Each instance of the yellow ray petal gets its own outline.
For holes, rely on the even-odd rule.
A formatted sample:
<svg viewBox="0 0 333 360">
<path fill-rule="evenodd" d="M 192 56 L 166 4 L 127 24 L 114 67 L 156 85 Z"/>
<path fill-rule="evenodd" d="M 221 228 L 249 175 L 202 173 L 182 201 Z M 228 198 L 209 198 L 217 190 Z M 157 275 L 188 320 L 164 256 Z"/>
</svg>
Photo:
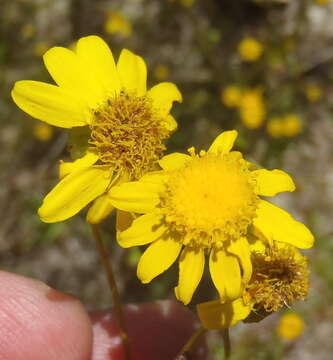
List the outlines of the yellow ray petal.
<svg viewBox="0 0 333 360">
<path fill-rule="evenodd" d="M 43 121 L 49 124 L 64 128 L 68 128 L 87 125 L 87 114 L 88 110 L 82 101 L 72 95 L 69 91 L 53 85 L 35 81 L 18 81 L 15 84 L 12 94 L 13 99 L 17 106 L 30 115 L 35 118 Z"/>
<path fill-rule="evenodd" d="M 44 63 L 48 71 L 54 80 L 59 86 L 64 87 L 70 90 L 77 91 L 79 88 L 79 83 L 83 84 L 82 83 L 81 75 L 79 72 L 78 59 L 75 53 L 67 48 L 59 47 L 51 47 L 43 56 Z"/>
<path fill-rule="evenodd" d="M 180 252 L 181 248 L 181 243 L 169 238 L 165 239 L 161 239 L 157 240 L 150 245 L 145 251 L 141 257 L 138 266 L 137 271 L 137 275 L 140 280 L 144 283 L 148 283 L 154 278 L 162 273 L 170 267 L 174 263 L 178 256 Z"/>
<path fill-rule="evenodd" d="M 116 223 L 117 237 L 118 237 L 120 233 L 128 229 L 131 225 L 134 220 L 134 216 L 130 212 L 119 210 L 117 210 Z"/>
<path fill-rule="evenodd" d="M 98 224 L 111 214 L 114 209 L 114 208 L 109 199 L 106 193 L 97 198 L 89 209 L 87 213 L 86 218 L 87 223 L 94 224 Z"/>
<path fill-rule="evenodd" d="M 146 88 L 147 70 L 146 65 L 144 61 L 141 57 L 136 55 L 127 49 L 123 49 L 121 53 L 117 64 L 117 68 L 121 84 L 127 91 L 132 92 L 134 91 L 138 96 L 143 96 L 146 92 Z"/>
<path fill-rule="evenodd" d="M 226 154 L 230 152 L 238 135 L 238 133 L 235 129 L 230 131 L 225 131 L 220 134 L 213 142 L 208 151 L 209 153 L 218 154 Z"/>
<path fill-rule="evenodd" d="M 288 212 L 264 200 L 261 200 L 257 212 L 257 217 L 254 219 L 253 224 L 268 240 L 272 241 L 274 240 L 288 243 L 302 249 L 313 247 L 314 238 L 311 232 L 305 225 L 300 222 L 295 220 Z"/>
<path fill-rule="evenodd" d="M 147 174 L 141 177 L 140 182 L 151 183 L 158 184 L 162 186 L 163 185 L 168 181 L 170 175 L 166 173 L 166 172 L 162 170 L 157 170 L 159 171 L 154 171 Z"/>
<path fill-rule="evenodd" d="M 58 183 L 55 187 L 44 199 L 42 206 L 39 208 L 38 213 L 42 221 L 50 223 L 66 220 L 80 211 L 84 207 L 104 192 L 109 184 L 111 179 L 110 169 L 100 166 L 92 166 L 73 173 L 67 176 Z"/>
<path fill-rule="evenodd" d="M 118 209 L 131 212 L 140 213 L 145 213 L 153 211 L 160 200 L 159 193 L 164 190 L 164 184 L 137 181 L 133 182 L 124 183 L 120 185 L 112 187 L 109 193 L 110 200 L 113 205 Z"/>
<path fill-rule="evenodd" d="M 217 250 L 215 251 L 211 251 L 209 262 L 209 266 L 212 279 L 214 284 L 217 289 L 222 300 L 233 300 L 240 296 L 241 292 L 241 277 L 240 268 L 237 257 L 233 255 L 226 254 L 223 250 Z"/>
<path fill-rule="evenodd" d="M 257 194 L 265 196 L 274 196 L 281 192 L 289 191 L 291 192 L 295 190 L 295 185 L 291 177 L 284 171 L 275 169 L 270 171 L 265 169 L 259 169 L 261 170 L 256 170 L 251 173 L 255 175 L 257 184 L 256 190 Z"/>
<path fill-rule="evenodd" d="M 174 132 L 177 129 L 178 125 L 177 121 L 175 119 L 172 115 L 168 115 L 165 119 L 165 121 L 164 121 L 166 129 L 170 131 L 170 132 Z"/>
<path fill-rule="evenodd" d="M 86 154 L 83 157 L 76 160 L 72 162 L 65 162 L 61 160 L 59 164 L 59 178 L 61 179 L 66 176 L 75 171 L 76 171 L 92 166 L 98 159 L 98 157 L 95 152 L 91 151 L 88 150 Z"/>
<path fill-rule="evenodd" d="M 151 98 L 155 107 L 156 111 L 159 111 L 162 117 L 166 117 L 169 113 L 174 101 L 182 102 L 182 96 L 175 84 L 168 82 L 163 82 L 153 87 L 147 92 L 147 96 Z"/>
<path fill-rule="evenodd" d="M 92 85 L 91 73 L 92 69 L 85 64 L 79 58 L 76 53 L 68 49 L 61 47 L 53 47 L 45 53 L 43 57 L 45 65 L 48 71 L 57 84 L 61 87 L 64 88 L 84 101 L 90 108 L 94 108 L 105 99 L 102 98 L 101 85 L 97 91 Z"/>
<path fill-rule="evenodd" d="M 243 283 L 247 284 L 250 279 L 251 279 L 252 273 L 252 267 L 251 256 L 250 247 L 248 242 L 247 239 L 242 237 L 243 238 L 240 238 L 236 241 L 232 241 L 230 246 L 228 248 L 228 252 L 237 256 L 242 268 L 242 275 Z"/>
<path fill-rule="evenodd" d="M 120 91 L 121 88 L 120 81 L 114 60 L 111 50 L 104 40 L 97 36 L 89 36 L 81 38 L 77 43 L 76 51 L 83 68 L 89 76 L 89 82 L 92 88 L 89 92 L 93 91 L 101 95 L 102 102 L 109 95 L 113 96 Z"/>
<path fill-rule="evenodd" d="M 134 246 L 144 245 L 152 242 L 156 240 L 162 236 L 166 230 L 165 226 L 162 222 L 162 215 L 155 212 L 151 212 L 153 213 L 146 214 L 137 218 L 133 221 L 131 226 L 126 230 L 122 232 L 118 233 L 117 239 L 120 246 L 126 248 Z"/>
<path fill-rule="evenodd" d="M 205 302 L 197 305 L 197 310 L 199 318 L 203 326 L 207 329 L 217 329 L 228 328 L 235 325 L 238 322 L 247 318 L 251 311 L 251 307 L 244 305 L 242 298 L 235 300 L 231 302 L 222 303 L 218 300 L 214 301 Z"/>
<path fill-rule="evenodd" d="M 192 158 L 189 155 L 180 153 L 173 153 L 163 157 L 163 158 L 159 160 L 159 165 L 165 170 L 175 170 L 180 168 L 184 166 L 186 162 L 190 160 Z"/>
<path fill-rule="evenodd" d="M 182 301 L 186 305 L 191 301 L 193 294 L 197 287 L 202 277 L 204 269 L 205 259 L 204 250 L 200 249 L 196 251 L 187 247 L 186 246 L 182 253 L 179 262 L 179 281 L 178 285 L 175 289 L 175 294 L 178 300 Z"/>
</svg>

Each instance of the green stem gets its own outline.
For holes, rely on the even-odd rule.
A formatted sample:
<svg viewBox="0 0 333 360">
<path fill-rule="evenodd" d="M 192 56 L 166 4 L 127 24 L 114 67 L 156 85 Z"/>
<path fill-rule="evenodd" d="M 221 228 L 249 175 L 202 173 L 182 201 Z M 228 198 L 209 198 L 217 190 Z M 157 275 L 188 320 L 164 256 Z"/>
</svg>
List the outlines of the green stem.
<svg viewBox="0 0 333 360">
<path fill-rule="evenodd" d="M 127 360 L 131 360 L 131 356 L 128 337 L 125 320 L 119 293 L 113 272 L 109 254 L 107 248 L 104 243 L 101 236 L 100 230 L 98 224 L 94 225 L 91 225 L 93 234 L 100 257 L 105 269 L 109 286 L 111 291 L 113 306 L 117 321 L 123 346 L 125 353 L 125 357 Z"/>
</svg>

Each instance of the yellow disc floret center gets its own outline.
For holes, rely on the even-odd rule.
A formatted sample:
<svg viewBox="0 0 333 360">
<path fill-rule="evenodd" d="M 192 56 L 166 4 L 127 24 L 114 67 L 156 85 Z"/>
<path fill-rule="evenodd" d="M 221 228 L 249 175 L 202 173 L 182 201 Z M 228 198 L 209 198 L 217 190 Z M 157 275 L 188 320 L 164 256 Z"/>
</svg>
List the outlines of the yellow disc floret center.
<svg viewBox="0 0 333 360">
<path fill-rule="evenodd" d="M 163 120 L 157 111 L 153 107 L 152 100 L 145 96 L 136 96 L 136 93 L 130 94 L 123 91 L 111 98 L 104 104 L 94 111 L 93 119 L 90 126 L 91 132 L 89 143 L 95 147 L 101 162 L 112 167 L 117 171 L 123 170 L 129 175 L 130 179 L 137 179 L 143 174 L 152 169 L 161 156 L 165 148 L 163 140 L 168 137 L 169 132 L 165 127 Z"/>
<path fill-rule="evenodd" d="M 234 152 L 224 155 L 205 154 L 200 157 L 194 155 L 185 167 L 179 170 L 170 178 L 167 194 L 165 199 L 166 219 L 177 232 L 181 232 L 185 242 L 206 247 L 222 245 L 223 241 L 236 239 L 246 232 L 248 226 L 254 217 L 258 199 L 254 191 L 255 181 L 245 162 L 239 153 Z"/>
</svg>

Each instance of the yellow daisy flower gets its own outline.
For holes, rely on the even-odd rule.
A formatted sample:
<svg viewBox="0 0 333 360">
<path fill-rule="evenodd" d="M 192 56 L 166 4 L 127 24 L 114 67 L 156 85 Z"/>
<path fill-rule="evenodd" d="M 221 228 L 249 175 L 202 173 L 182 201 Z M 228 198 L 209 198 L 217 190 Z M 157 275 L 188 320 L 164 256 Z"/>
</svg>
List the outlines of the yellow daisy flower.
<svg viewBox="0 0 333 360">
<path fill-rule="evenodd" d="M 248 62 L 253 62 L 259 59 L 262 55 L 264 48 L 263 49 L 263 44 L 256 39 L 252 37 L 244 37 L 246 38 L 242 39 L 238 46 L 238 51 L 240 55 L 243 59 L 244 60 Z"/>
<path fill-rule="evenodd" d="M 278 334 L 280 338 L 288 340 L 294 340 L 301 336 L 304 331 L 305 325 L 304 321 L 301 316 L 296 313 L 292 313 L 288 312 L 288 313 L 282 315 L 279 321 L 277 328 L 277 334 Z"/>
<path fill-rule="evenodd" d="M 52 125 L 65 128 L 86 127 L 89 134 L 86 155 L 72 163 L 61 163 L 60 168 L 61 181 L 45 198 L 38 214 L 44 222 L 56 222 L 65 220 L 76 214 L 89 203 L 94 202 L 88 213 L 88 222 L 97 223 L 107 216 L 113 208 L 107 199 L 107 194 L 114 183 L 124 180 L 137 179 L 146 172 L 153 169 L 165 148 L 163 142 L 177 126 L 175 119 L 169 114 L 173 101 L 182 101 L 181 94 L 175 85 L 168 82 L 161 83 L 146 91 L 147 68 L 143 59 L 126 49 L 122 51 L 116 65 L 110 49 L 102 39 L 96 36 L 82 37 L 77 43 L 75 51 L 60 47 L 52 47 L 44 56 L 44 63 L 57 85 L 34 81 L 17 81 L 11 94 L 16 104 L 24 111 L 33 117 Z"/>
<path fill-rule="evenodd" d="M 303 128 L 303 124 L 299 115 L 291 113 L 286 115 L 283 118 L 283 135 L 286 137 L 293 137 L 298 135 L 302 132 Z"/>
<path fill-rule="evenodd" d="M 283 125 L 284 121 L 283 117 L 277 116 L 273 116 L 272 118 L 268 119 L 266 127 L 266 129 L 269 135 L 275 138 L 279 138 L 279 137 L 283 136 Z"/>
<path fill-rule="evenodd" d="M 322 88 L 316 84 L 314 83 L 310 83 L 306 85 L 305 90 L 305 94 L 307 98 L 310 102 L 317 102 L 321 99 L 323 95 Z"/>
<path fill-rule="evenodd" d="M 242 89 L 236 85 L 227 85 L 221 92 L 221 102 L 226 106 L 232 108 L 238 107 L 240 105 L 242 97 Z"/>
<path fill-rule="evenodd" d="M 314 0 L 314 2 L 320 5 L 328 5 L 330 1 L 331 0 Z"/>
<path fill-rule="evenodd" d="M 115 34 L 119 34 L 126 38 L 130 36 L 132 32 L 132 25 L 128 19 L 120 12 L 116 11 L 110 11 L 105 22 L 104 27 L 105 32 L 111 35 Z"/>
<path fill-rule="evenodd" d="M 46 142 L 50 140 L 52 138 L 53 134 L 53 128 L 47 124 L 43 123 L 38 123 L 40 124 L 36 124 L 33 130 L 33 133 L 36 139 L 40 140 L 38 141 Z"/>
<path fill-rule="evenodd" d="M 292 245 L 276 242 L 271 246 L 267 244 L 265 246 L 263 241 L 257 240 L 255 246 L 251 245 L 251 256 L 253 268 L 251 279 L 245 286 L 241 297 L 232 301 L 226 301 L 216 300 L 203 303 L 197 305 L 197 311 L 201 322 L 206 329 L 216 329 L 227 328 L 237 324 L 240 321 L 246 319 L 246 322 L 257 322 L 263 319 L 268 315 L 290 305 L 296 300 L 300 300 L 304 299 L 308 292 L 309 280 L 309 272 L 307 266 L 307 259 Z"/>
<path fill-rule="evenodd" d="M 240 100 L 239 107 L 239 112 L 241 120 L 244 126 L 250 129 L 256 129 L 260 127 L 263 123 L 265 119 L 266 113 L 266 107 L 265 103 L 261 89 L 248 89 L 243 92 Z"/>
<path fill-rule="evenodd" d="M 175 290 L 177 298 L 186 304 L 190 302 L 192 296 L 202 277 L 205 263 L 205 254 L 209 255 L 209 266 L 212 279 L 222 299 L 235 299 L 240 296 L 243 284 L 247 283 L 251 277 L 252 269 L 247 233 L 250 226 L 259 231 L 271 241 L 273 239 L 292 244 L 301 248 L 312 247 L 313 235 L 304 225 L 294 219 L 285 211 L 265 200 L 260 200 L 259 195 L 274 196 L 281 191 L 294 191 L 295 186 L 289 175 L 280 170 L 255 170 L 252 164 L 243 159 L 242 154 L 231 150 L 237 135 L 237 131 L 225 131 L 217 137 L 207 152 L 201 151 L 197 156 L 193 148 L 189 150 L 190 155 L 175 153 L 163 157 L 159 162 L 163 170 L 144 175 L 139 181 L 124 183 L 111 189 L 109 193 L 111 203 L 118 209 L 145 215 L 137 217 L 130 227 L 118 233 L 118 242 L 123 247 L 151 244 L 142 255 L 138 264 L 137 275 L 143 283 L 147 283 L 170 267 L 180 254 L 179 265 L 179 282 Z"/>
</svg>

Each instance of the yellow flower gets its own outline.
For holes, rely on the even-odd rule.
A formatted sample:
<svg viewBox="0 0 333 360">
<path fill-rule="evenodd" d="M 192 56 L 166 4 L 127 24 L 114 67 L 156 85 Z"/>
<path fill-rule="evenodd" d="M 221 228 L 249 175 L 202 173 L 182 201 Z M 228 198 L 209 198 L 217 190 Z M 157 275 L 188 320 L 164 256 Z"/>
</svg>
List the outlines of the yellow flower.
<svg viewBox="0 0 333 360">
<path fill-rule="evenodd" d="M 121 53 L 116 65 L 111 51 L 105 42 L 97 36 L 90 36 L 79 39 L 75 51 L 60 47 L 51 48 L 44 56 L 45 65 L 58 86 L 35 81 L 17 81 L 12 92 L 13 99 L 19 107 L 30 115 L 49 124 L 65 128 L 85 127 L 89 133 L 86 155 L 71 163 L 61 162 L 60 167 L 61 181 L 45 198 L 38 214 L 44 222 L 58 222 L 69 218 L 77 213 L 89 203 L 94 202 L 87 215 L 88 222 L 97 223 L 107 216 L 113 209 L 107 198 L 107 193 L 116 182 L 138 178 L 146 172 L 154 168 L 164 149 L 163 142 L 177 126 L 175 119 L 169 114 L 173 101 L 181 101 L 181 94 L 174 84 L 166 82 L 157 85 L 147 91 L 146 86 L 147 68 L 142 58 L 125 49 Z"/>
<path fill-rule="evenodd" d="M 314 2 L 320 5 L 325 5 L 329 4 L 330 0 L 314 0 Z"/>
<path fill-rule="evenodd" d="M 195 0 L 179 0 L 180 4 L 184 7 L 189 8 L 193 6 L 195 2 Z"/>
<path fill-rule="evenodd" d="M 252 129 L 256 129 L 260 127 L 263 123 L 266 115 L 266 110 L 265 105 L 262 94 L 262 91 L 257 89 L 251 89 L 243 92 L 241 99 L 239 108 L 240 116 L 242 122 L 247 128 Z"/>
<path fill-rule="evenodd" d="M 263 44 L 254 38 L 250 37 L 246 37 L 239 43 L 238 50 L 238 51 L 240 55 L 245 61 L 249 62 L 253 62 L 259 59 L 261 56 L 263 52 Z"/>
<path fill-rule="evenodd" d="M 240 105 L 242 96 L 242 92 L 241 88 L 235 85 L 230 85 L 226 87 L 221 91 L 221 102 L 226 106 L 231 108 L 236 107 Z"/>
<path fill-rule="evenodd" d="M 28 23 L 24 25 L 21 30 L 21 34 L 24 39 L 28 39 L 32 38 L 35 34 L 36 33 L 36 29 L 34 25 L 30 23 Z"/>
<path fill-rule="evenodd" d="M 205 254 L 209 255 L 209 266 L 212 279 L 222 299 L 235 299 L 239 297 L 243 286 L 251 279 L 252 269 L 247 235 L 249 227 L 257 229 L 271 241 L 276 240 L 293 244 L 301 248 L 312 247 L 313 235 L 304 225 L 294 219 L 285 211 L 265 200 L 261 200 L 259 195 L 272 196 L 284 191 L 294 191 L 295 187 L 289 175 L 279 170 L 254 170 L 254 166 L 243 159 L 242 154 L 231 149 L 237 136 L 237 131 L 226 131 L 217 137 L 207 152 L 201 151 L 197 156 L 193 148 L 189 150 L 190 154 L 174 153 L 163 157 L 159 162 L 163 170 L 146 175 L 138 181 L 125 183 L 112 188 L 109 194 L 111 203 L 120 210 L 144 214 L 136 218 L 130 227 L 118 234 L 118 241 L 122 248 L 150 244 L 143 254 L 139 262 L 137 272 L 138 276 L 143 283 L 147 283 L 170 267 L 176 260 L 179 255 L 179 282 L 175 290 L 177 298 L 186 304 L 190 302 L 192 296 L 202 277 L 205 261 Z"/>
<path fill-rule="evenodd" d="M 277 334 L 283 339 L 290 340 L 294 340 L 300 336 L 303 332 L 305 326 L 304 321 L 298 314 L 288 312 L 290 313 L 283 314 L 280 319 L 277 328 Z"/>
<path fill-rule="evenodd" d="M 307 98 L 310 102 L 315 102 L 319 101 L 322 97 L 322 92 L 321 88 L 317 85 L 313 83 L 311 83 L 307 85 L 305 89 L 305 93 Z"/>
<path fill-rule="evenodd" d="M 267 131 L 271 136 L 276 138 L 283 137 L 292 137 L 296 136 L 301 133 L 303 129 L 303 125 L 299 115 L 290 113 L 280 117 L 276 116 L 271 118 L 268 122 L 266 127 Z"/>
<path fill-rule="evenodd" d="M 275 138 L 278 138 L 282 136 L 283 134 L 283 118 L 281 117 L 275 116 L 271 118 L 270 118 L 267 123 L 266 129 L 269 135 Z"/>
<path fill-rule="evenodd" d="M 288 114 L 283 117 L 283 124 L 282 135 L 286 137 L 293 137 L 301 133 L 303 128 L 303 126 L 302 122 L 300 118 L 297 114 L 291 114 Z"/>
<path fill-rule="evenodd" d="M 168 78 L 170 73 L 169 68 L 165 65 L 159 64 L 155 67 L 154 71 L 154 75 L 156 79 L 160 80 L 164 80 Z"/>
<path fill-rule="evenodd" d="M 115 34 L 119 34 L 126 38 L 130 36 L 132 32 L 132 26 L 131 24 L 120 12 L 116 11 L 110 11 L 108 15 L 104 25 L 104 28 L 105 32 L 111 35 Z"/>
<path fill-rule="evenodd" d="M 274 242 L 272 246 L 266 243 L 263 250 L 259 250 L 264 243 L 262 240 L 255 240 L 260 246 L 250 244 L 253 270 L 250 281 L 246 284 L 243 290 L 242 296 L 235 300 L 231 301 L 226 301 L 216 300 L 203 303 L 197 305 L 197 310 L 200 320 L 205 328 L 210 329 L 218 329 L 234 326 L 237 322 L 247 319 L 246 322 L 257 322 L 263 319 L 271 313 L 279 310 L 285 306 L 289 306 L 296 300 L 301 300 L 307 295 L 309 282 L 309 274 L 307 266 L 307 259 L 292 245 L 276 242 Z"/>
<path fill-rule="evenodd" d="M 44 142 L 48 141 L 52 138 L 53 134 L 53 128 L 47 124 L 41 123 L 35 125 L 33 133 L 35 137 L 39 140 Z"/>
</svg>

